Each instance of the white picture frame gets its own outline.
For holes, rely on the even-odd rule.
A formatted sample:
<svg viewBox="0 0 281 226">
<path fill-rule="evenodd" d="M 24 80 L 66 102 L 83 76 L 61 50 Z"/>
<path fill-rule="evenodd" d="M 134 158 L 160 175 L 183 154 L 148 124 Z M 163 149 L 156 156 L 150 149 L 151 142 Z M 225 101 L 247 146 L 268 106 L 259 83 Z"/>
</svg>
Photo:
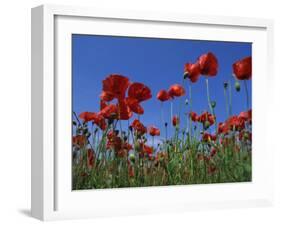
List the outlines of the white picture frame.
<svg viewBox="0 0 281 226">
<path fill-rule="evenodd" d="M 268 97 L 273 93 L 273 74 L 272 70 L 273 50 L 273 24 L 271 20 L 235 17 L 207 16 L 144 12 L 93 9 L 89 8 L 51 5 L 44 5 L 32 9 L 32 187 L 32 194 L 31 209 L 32 216 L 42 220 L 49 220 L 137 214 L 180 211 L 211 208 L 247 207 L 271 205 L 273 201 L 273 179 L 267 176 L 273 167 L 273 149 L 270 145 L 264 133 L 268 128 L 266 121 L 268 117 L 267 113 L 272 104 Z M 71 136 L 70 129 L 67 123 L 71 116 L 71 97 L 69 89 L 71 85 L 71 65 L 70 33 L 78 33 L 88 34 L 123 35 L 149 37 L 175 37 L 180 38 L 231 41 L 246 41 L 253 42 L 253 69 L 256 76 L 253 82 L 253 108 L 257 110 L 253 117 L 253 148 L 255 157 L 253 161 L 253 181 L 249 183 L 210 185 L 198 185 L 176 186 L 141 188 L 134 188 L 81 191 L 71 192 L 70 182 L 71 172 L 69 167 L 71 163 L 62 162 L 62 157 L 69 158 L 68 153 Z M 187 32 L 178 31 L 184 27 L 188 27 Z M 64 142 L 58 137 L 68 137 Z M 64 119 L 60 115 L 68 115 Z M 262 154 L 262 149 L 267 151 Z"/>
</svg>

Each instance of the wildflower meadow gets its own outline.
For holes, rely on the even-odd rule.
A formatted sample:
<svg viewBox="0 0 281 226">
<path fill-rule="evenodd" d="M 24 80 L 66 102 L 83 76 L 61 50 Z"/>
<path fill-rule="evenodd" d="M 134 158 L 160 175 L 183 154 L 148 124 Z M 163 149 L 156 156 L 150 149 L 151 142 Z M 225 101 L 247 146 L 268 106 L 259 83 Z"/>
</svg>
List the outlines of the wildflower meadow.
<svg viewBox="0 0 281 226">
<path fill-rule="evenodd" d="M 162 73 L 154 75 L 153 85 L 147 77 L 145 81 L 136 80 L 133 73 L 129 74 L 123 73 L 121 69 L 100 75 L 104 79 L 96 80 L 94 72 L 92 80 L 85 83 L 98 83 L 102 89 L 94 91 L 100 95 L 92 96 L 85 95 L 82 101 L 87 98 L 88 109 L 80 109 L 79 113 L 73 107 L 72 118 L 72 186 L 73 190 L 82 189 L 93 189 L 156 186 L 243 182 L 251 181 L 252 171 L 252 120 L 251 97 L 252 59 L 250 54 L 241 56 L 230 63 L 224 64 L 223 59 L 218 57 L 215 51 L 206 48 L 197 55 L 189 57 L 188 50 L 184 56 L 185 62 L 178 65 L 181 73 L 171 72 L 171 83 L 167 75 L 166 87 L 162 87 L 161 82 L 157 83 L 157 79 L 161 79 Z M 232 72 L 227 75 L 219 74 L 221 66 Z M 153 62 L 149 64 L 144 64 L 143 67 L 154 67 Z M 148 108 L 146 104 L 154 100 L 152 107 Z M 217 92 L 223 94 L 218 96 L 214 97 Z M 215 89 L 210 88 L 217 82 Z M 96 104 L 91 104 L 94 98 Z M 218 76 L 222 77 L 218 83 Z M 199 81 L 202 85 L 198 88 Z M 83 97 L 83 87 L 81 93 Z"/>
</svg>

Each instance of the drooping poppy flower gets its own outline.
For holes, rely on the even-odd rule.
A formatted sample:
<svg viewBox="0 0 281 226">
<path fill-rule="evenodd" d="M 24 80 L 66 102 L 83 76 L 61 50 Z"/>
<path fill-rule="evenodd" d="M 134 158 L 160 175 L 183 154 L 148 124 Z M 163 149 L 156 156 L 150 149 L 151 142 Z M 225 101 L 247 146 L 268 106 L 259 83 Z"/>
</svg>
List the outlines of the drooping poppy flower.
<svg viewBox="0 0 281 226">
<path fill-rule="evenodd" d="M 150 99 L 152 97 L 151 92 L 151 90 L 145 85 L 141 83 L 132 83 L 129 88 L 128 92 L 128 96 L 131 98 L 137 99 L 139 103 L 140 102 Z"/>
<path fill-rule="evenodd" d="M 209 76 L 215 76 L 217 74 L 218 70 L 218 61 L 216 57 L 213 53 L 209 52 L 207 53 L 202 55 L 198 58 L 198 62 L 200 66 L 200 72 L 202 75 Z"/>
<path fill-rule="evenodd" d="M 126 91 L 129 86 L 130 83 L 128 78 L 122 75 L 116 74 L 111 74 L 104 80 L 103 81 L 103 92 L 105 92 L 104 96 L 109 96 L 111 97 L 107 99 L 111 99 L 113 97 L 119 99 L 124 99 L 125 97 Z"/>
<path fill-rule="evenodd" d="M 252 75 L 252 57 L 247 57 L 241 60 L 236 61 L 233 65 L 233 72 L 235 76 L 238 80 L 246 80 L 251 79 Z"/>
<path fill-rule="evenodd" d="M 216 137 L 217 139 L 216 135 L 210 134 L 205 132 L 202 136 L 202 140 L 205 142 L 207 142 L 216 141 Z"/>
<path fill-rule="evenodd" d="M 90 112 L 83 112 L 78 116 L 85 122 L 91 121 L 96 117 L 96 113 Z"/>
<path fill-rule="evenodd" d="M 127 120 L 131 118 L 133 114 L 130 108 L 124 99 L 119 99 L 117 106 L 118 115 L 118 119 L 123 120 Z"/>
<path fill-rule="evenodd" d="M 147 132 L 147 128 L 137 119 L 135 119 L 132 123 L 131 125 L 134 130 L 139 134 L 141 135 L 146 133 Z"/>
<path fill-rule="evenodd" d="M 160 136 L 160 130 L 157 128 L 153 126 L 151 126 L 151 128 L 150 126 L 148 130 L 150 135 L 153 136 Z"/>
<path fill-rule="evenodd" d="M 143 107 L 142 107 L 137 99 L 131 97 L 127 97 L 126 100 L 127 105 L 128 105 L 132 112 L 136 113 L 137 114 L 141 115 L 145 112 L 144 111 Z"/>
<path fill-rule="evenodd" d="M 182 88 L 182 86 L 178 84 L 175 84 L 171 86 L 170 87 L 168 91 L 169 94 L 171 98 L 183 96 L 185 94 L 185 90 L 183 86 Z"/>
<path fill-rule="evenodd" d="M 170 98 L 170 97 L 169 93 L 165 90 L 160 90 L 157 95 L 157 99 L 163 102 L 169 100 Z"/>
<path fill-rule="evenodd" d="M 101 115 L 105 118 L 108 119 L 113 119 L 117 117 L 118 115 L 118 110 L 116 105 L 114 104 L 110 104 L 106 106 L 98 113 Z"/>
<path fill-rule="evenodd" d="M 189 78 L 192 83 L 195 83 L 199 79 L 201 71 L 200 68 L 200 64 L 197 62 L 193 64 L 191 63 L 189 63 L 185 64 L 184 69 L 184 78 Z"/>
<path fill-rule="evenodd" d="M 72 139 L 72 144 L 79 147 L 80 148 L 84 147 L 87 143 L 87 139 L 86 136 L 82 135 L 75 135 L 77 136 L 73 136 Z"/>
<path fill-rule="evenodd" d="M 178 116 L 173 116 L 172 121 L 173 126 L 175 126 L 179 125 L 180 121 Z"/>
<path fill-rule="evenodd" d="M 109 92 L 102 91 L 101 95 L 100 96 L 101 100 L 106 101 L 108 102 L 113 100 L 114 98 L 114 94 Z"/>
<path fill-rule="evenodd" d="M 92 149 L 88 149 L 87 152 L 87 165 L 88 169 L 92 169 L 94 165 L 94 151 Z"/>
<path fill-rule="evenodd" d="M 190 115 L 190 117 L 193 122 L 197 122 L 198 120 L 198 115 L 194 112 L 190 112 L 189 117 Z"/>
</svg>

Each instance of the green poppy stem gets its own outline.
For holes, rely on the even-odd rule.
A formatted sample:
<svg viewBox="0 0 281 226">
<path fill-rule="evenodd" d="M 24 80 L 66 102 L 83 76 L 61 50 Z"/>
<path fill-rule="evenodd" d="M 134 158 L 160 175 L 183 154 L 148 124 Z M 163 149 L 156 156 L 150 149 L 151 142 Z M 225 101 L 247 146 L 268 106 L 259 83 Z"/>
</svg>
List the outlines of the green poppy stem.
<svg viewBox="0 0 281 226">
<path fill-rule="evenodd" d="M 172 124 L 173 118 L 173 100 L 171 100 L 170 107 L 171 120 L 170 121 L 171 127 L 171 131 L 173 128 L 173 122 Z"/>
<path fill-rule="evenodd" d="M 231 78 L 229 81 L 229 114 L 231 117 L 232 113 L 232 91 Z"/>
<path fill-rule="evenodd" d="M 224 87 L 224 93 L 226 105 L 226 111 L 228 118 L 230 116 L 229 109 L 229 104 L 227 92 L 227 87 Z"/>
<path fill-rule="evenodd" d="M 189 100 L 190 110 L 190 114 L 192 111 L 192 87 L 190 82 L 189 85 Z M 192 130 L 192 121 L 190 115 L 188 115 L 189 121 L 189 139 L 191 142 Z"/>
<path fill-rule="evenodd" d="M 217 133 L 217 122 L 214 112 L 211 102 L 210 97 L 209 89 L 209 85 L 208 78 L 206 78 L 206 82 L 207 96 L 208 103 L 210 110 L 211 114 L 215 117 L 215 130 Z"/>
<path fill-rule="evenodd" d="M 249 96 L 247 84 L 246 80 L 244 80 L 244 85 L 246 94 L 246 98 L 247 110 L 251 109 L 250 108 L 249 103 Z"/>
</svg>

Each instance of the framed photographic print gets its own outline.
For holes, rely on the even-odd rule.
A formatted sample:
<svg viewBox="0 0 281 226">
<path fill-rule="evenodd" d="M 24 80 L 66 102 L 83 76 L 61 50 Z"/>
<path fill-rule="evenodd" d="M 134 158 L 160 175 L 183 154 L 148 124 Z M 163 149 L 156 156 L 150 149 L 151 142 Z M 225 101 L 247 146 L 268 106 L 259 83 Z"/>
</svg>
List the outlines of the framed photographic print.
<svg viewBox="0 0 281 226">
<path fill-rule="evenodd" d="M 267 138 L 267 112 L 271 105 L 270 98 L 273 80 L 272 67 L 272 21 L 259 19 L 169 14 L 156 14 L 152 12 L 129 12 L 46 5 L 32 9 L 32 216 L 44 220 L 106 216 L 177 211 L 196 209 L 271 205 L 273 198 L 273 185 L 268 173 L 272 170 L 272 149 Z"/>
</svg>

